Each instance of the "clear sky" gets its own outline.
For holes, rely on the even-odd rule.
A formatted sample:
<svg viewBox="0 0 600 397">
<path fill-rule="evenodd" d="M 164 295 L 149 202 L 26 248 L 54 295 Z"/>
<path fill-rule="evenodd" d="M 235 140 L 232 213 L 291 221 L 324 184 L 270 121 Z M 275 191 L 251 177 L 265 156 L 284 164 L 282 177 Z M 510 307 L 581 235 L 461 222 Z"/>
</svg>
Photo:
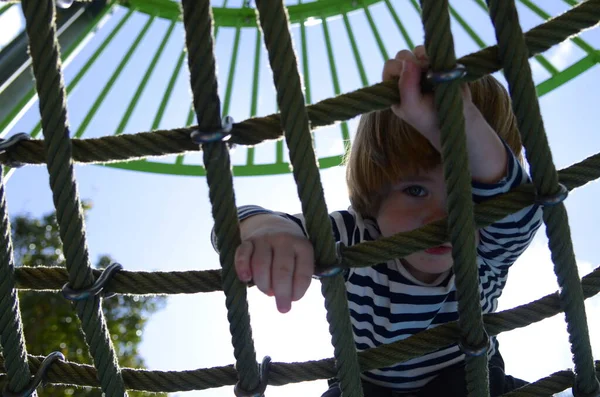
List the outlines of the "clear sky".
<svg viewBox="0 0 600 397">
<path fill-rule="evenodd" d="M 212 219 L 205 178 L 158 175 L 94 166 L 75 166 L 81 198 L 94 201 L 86 227 L 91 258 L 107 253 L 129 270 L 194 270 L 219 268 L 218 258 L 209 241 Z M 169 297 L 167 308 L 154 316 L 145 330 L 141 352 L 150 370 L 186 370 L 234 363 L 222 292 Z M 249 293 L 252 327 L 259 362 L 267 354 L 275 361 L 305 361 L 333 356 L 319 285 L 314 282 L 305 298 L 286 315 L 278 314 L 274 302 L 253 289 Z M 598 104 L 600 100 L 600 68 L 596 66 L 576 79 L 539 99 L 556 167 L 563 168 L 600 151 Z M 508 373 L 531 381 L 572 366 L 563 317 L 560 315 L 524 329 L 503 334 L 499 338 Z M 168 24 L 157 19 L 96 114 L 84 137 L 113 134 Z M 500 303 L 500 309 L 512 308 L 557 290 L 544 229 L 541 229 L 531 247 L 514 266 Z M 73 131 L 80 125 L 88 109 L 147 20 L 147 16 L 135 14 L 69 97 L 69 120 Z M 600 212 L 596 209 L 600 188 L 596 182 L 574 191 L 566 202 L 581 276 L 600 265 L 596 228 L 600 221 Z M 299 212 L 300 205 L 291 174 L 276 176 L 235 178 L 237 204 L 257 204 L 286 212 Z M 7 184 L 8 206 L 11 214 L 43 215 L 53 209 L 46 168 L 28 166 L 16 171 Z M 183 47 L 183 30 L 178 25 L 125 131 L 129 133 L 149 130 L 172 69 Z M 243 30 L 230 112 L 237 122 L 249 117 L 255 31 Z M 317 21 L 308 28 L 310 77 L 313 102 L 335 95 L 321 25 Z M 343 23 L 339 17 L 328 20 L 342 93 L 360 87 L 360 82 Z M 362 11 L 350 15 L 370 85 L 379 81 L 384 60 Z M 184 126 L 191 100 L 187 72 L 181 74 L 159 128 L 172 128 Z M 383 4 L 371 6 L 370 10 L 389 56 L 407 46 Z M 64 70 L 67 84 L 127 11 L 118 7 L 90 42 Z M 344 169 L 340 167 L 321 171 L 328 209 L 344 209 L 349 205 L 344 184 Z M 473 1 L 459 0 L 450 2 L 488 44 L 496 42 L 489 18 Z M 220 93 L 224 94 L 234 34 L 233 29 L 221 29 L 217 41 Z M 267 58 L 263 52 L 258 115 L 270 114 L 276 110 Z M 319 396 L 326 388 L 325 381 L 267 388 L 267 396 Z M 567 41 L 544 54 L 560 70 L 583 57 L 584 51 Z M 315 144 L 320 157 L 341 153 L 339 126 L 318 130 Z M 423 40 L 420 20 L 408 1 L 391 1 L 417 43 Z M 600 360 L 600 299 L 590 299 L 587 306 L 595 358 Z M 22 28 L 18 4 L 0 17 L 0 40 L 7 40 Z M 453 20 L 458 57 L 473 52 L 479 48 Z M 3 133 L 29 132 L 40 118 L 36 103 L 12 129 Z M 526 31 L 542 21 L 530 11 L 519 5 L 521 24 Z M 274 142 L 257 146 L 257 162 L 274 161 Z M 232 396 L 231 386 L 207 391 L 173 394 L 184 396 Z M 565 1 L 543 0 L 543 8 L 553 16 L 567 9 Z M 581 36 L 596 48 L 600 48 L 600 33 L 597 28 Z M 245 163 L 246 149 L 238 146 L 232 154 L 233 163 Z M 538 84 L 549 75 L 533 60 L 534 79 Z M 186 156 L 185 163 L 200 164 L 200 155 Z M 294 39 L 299 40 L 299 28 L 293 27 Z M 240 6 L 241 0 L 228 2 L 230 6 Z M 300 41 L 294 43 L 300 58 Z M 159 161 L 174 162 L 170 157 Z M 350 122 L 351 132 L 357 122 Z"/>
</svg>

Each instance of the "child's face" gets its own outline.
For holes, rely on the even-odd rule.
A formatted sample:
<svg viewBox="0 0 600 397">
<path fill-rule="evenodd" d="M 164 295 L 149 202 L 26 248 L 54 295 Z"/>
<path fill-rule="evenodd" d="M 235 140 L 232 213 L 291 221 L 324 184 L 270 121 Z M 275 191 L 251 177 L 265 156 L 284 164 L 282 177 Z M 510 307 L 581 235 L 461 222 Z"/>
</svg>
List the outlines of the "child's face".
<svg viewBox="0 0 600 397">
<path fill-rule="evenodd" d="M 422 171 L 413 175 L 407 175 L 392 186 L 389 192 L 382 201 L 376 219 L 383 236 L 387 237 L 400 232 L 405 232 L 414 230 L 446 216 L 446 190 L 442 167 L 441 165 L 429 171 Z M 453 263 L 450 243 L 445 243 L 441 246 L 413 253 L 404 258 L 407 263 L 405 267 L 417 279 L 424 282 L 432 282 L 442 273 L 450 269 Z"/>
</svg>

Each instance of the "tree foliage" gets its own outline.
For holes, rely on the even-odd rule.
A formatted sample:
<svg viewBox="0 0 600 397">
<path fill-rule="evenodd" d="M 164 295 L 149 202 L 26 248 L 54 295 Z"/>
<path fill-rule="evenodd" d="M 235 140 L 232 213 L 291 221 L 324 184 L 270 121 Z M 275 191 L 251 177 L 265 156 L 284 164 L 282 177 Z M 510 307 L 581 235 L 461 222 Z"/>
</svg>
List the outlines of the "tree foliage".
<svg viewBox="0 0 600 397">
<path fill-rule="evenodd" d="M 29 354 L 45 356 L 54 351 L 61 351 L 69 361 L 93 364 L 72 303 L 56 292 L 20 291 L 19 297 L 27 349 Z M 165 306 L 166 297 L 158 297 L 117 295 L 108 299 L 103 299 L 102 305 L 108 327 L 118 358 L 119 364 L 123 367 L 143 368 L 144 362 L 139 353 L 139 346 L 142 339 L 144 328 L 151 315 Z M 13 219 L 13 242 L 17 266 L 65 266 L 60 237 L 54 212 L 38 219 L 25 216 L 18 216 Z M 102 392 L 98 389 L 71 389 L 48 387 L 37 390 L 40 396 L 62 396 L 66 395 L 101 396 Z M 104 268 L 112 262 L 110 256 L 101 256 L 96 263 L 96 268 Z M 146 394 L 129 392 L 129 396 L 140 396 Z"/>
</svg>

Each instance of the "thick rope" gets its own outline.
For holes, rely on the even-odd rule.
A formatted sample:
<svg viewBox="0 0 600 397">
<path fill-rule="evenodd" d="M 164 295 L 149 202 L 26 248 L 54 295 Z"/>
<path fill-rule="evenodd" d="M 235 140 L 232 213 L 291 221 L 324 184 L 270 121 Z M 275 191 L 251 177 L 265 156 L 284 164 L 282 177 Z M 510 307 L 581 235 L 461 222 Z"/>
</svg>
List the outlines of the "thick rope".
<svg viewBox="0 0 600 397">
<path fill-rule="evenodd" d="M 508 393 L 504 394 L 503 397 L 524 397 L 547 396 L 552 396 L 565 390 L 573 385 L 575 381 L 575 374 L 570 370 L 562 370 L 554 373 L 544 378 Z M 596 376 L 600 379 L 600 361 L 596 361 L 595 366 Z"/>
<path fill-rule="evenodd" d="M 153 392 L 171 392 L 206 389 L 232 385 L 237 381 L 237 373 L 232 365 L 187 371 L 155 371 L 128 369 L 123 369 L 123 377 L 129 389 Z M 460 336 L 458 323 L 452 322 L 427 330 L 403 340 L 363 351 L 358 353 L 361 370 L 366 371 L 409 360 L 437 350 L 442 347 L 455 343 Z M 523 327 L 556 315 L 562 311 L 558 293 L 553 293 L 530 303 L 504 311 L 484 315 L 485 328 L 491 337 L 500 333 Z M 269 385 L 279 386 L 286 384 L 330 378 L 336 374 L 333 358 L 299 363 L 272 363 L 269 379 Z M 55 384 L 65 384 L 97 387 L 96 372 L 93 366 L 64 362 L 59 362 L 51 367 L 48 374 L 48 382 Z M 586 299 L 600 293 L 600 267 L 581 279 Z M 44 357 L 29 356 L 30 371 L 36 371 Z M 0 355 L 0 367 L 4 360 Z"/>
<path fill-rule="evenodd" d="M 461 338 L 461 342 L 475 351 L 489 342 L 483 326 L 479 287 L 479 274 L 476 258 L 475 224 L 471 191 L 471 177 L 468 158 L 462 95 L 460 86 L 461 82 L 455 80 L 437 86 L 434 92 L 434 100 L 437 109 L 440 129 L 444 176 L 446 184 L 448 215 L 447 219 L 452 251 Z M 425 47 L 429 56 L 432 72 L 440 72 L 451 70 L 456 66 L 456 61 L 447 0 L 422 0 L 422 17 L 425 30 Z M 489 396 L 489 387 L 487 365 L 487 354 L 474 355 L 465 355 L 467 388 L 469 396 Z"/>
<path fill-rule="evenodd" d="M 27 386 L 31 376 L 27 360 L 27 352 L 25 343 L 17 293 L 15 286 L 15 271 L 13 249 L 11 237 L 11 229 L 6 202 L 3 177 L 4 169 L 0 166 L 0 218 L 1 222 L 0 245 L 0 308 L 1 312 L 0 319 L 0 343 L 5 360 L 6 371 L 9 379 L 9 392 L 19 392 Z"/>
<path fill-rule="evenodd" d="M 182 153 L 199 150 L 198 146 L 190 142 L 190 133 L 196 130 L 197 126 L 192 127 L 97 138 L 73 140 L 73 154 L 75 162 L 90 163 L 102 163 Z M 388 108 L 400 101 L 396 82 L 384 82 L 306 106 L 312 129 L 350 119 L 367 112 Z M 531 29 L 525 36 L 530 58 L 547 50 L 556 44 L 597 24 L 600 19 L 600 0 L 589 0 L 579 4 L 563 14 Z M 282 135 L 280 119 L 278 113 L 264 117 L 252 118 L 234 125 L 230 142 L 243 145 L 254 145 L 267 140 L 279 139 Z M 483 76 L 500 70 L 502 66 L 499 60 L 497 46 L 492 46 L 461 58 L 457 61 L 465 65 L 468 71 L 467 80 L 475 80 Z M 4 164 L 19 162 L 25 164 L 43 164 L 46 160 L 42 142 L 34 140 L 20 142 L 4 154 L 0 154 L 0 162 Z"/>
<path fill-rule="evenodd" d="M 523 36 L 514 0 L 488 0 L 490 15 L 495 28 L 500 57 L 503 61 L 504 71 L 509 87 L 514 110 L 522 137 L 528 160 L 531 166 L 531 177 L 540 196 L 551 197 L 559 193 L 558 177 L 542 120 L 537 96 L 528 59 L 528 52 Z M 582 292 L 572 242 L 566 209 L 563 203 L 544 207 L 543 215 L 555 270 L 560 288 L 561 301 L 564 306 L 576 376 L 576 389 L 585 395 L 600 394 L 600 383 L 596 377 Z"/>
<path fill-rule="evenodd" d="M 106 289 L 108 293 L 135 294 L 186 294 L 222 291 L 221 270 L 154 272 L 144 272 L 121 270 L 109 282 Z M 394 236 L 380 239 L 374 242 L 366 242 L 342 249 L 343 264 L 349 267 L 368 266 L 436 246 L 447 240 L 447 227 L 445 221 L 438 224 L 429 225 L 411 232 L 398 234 Z M 475 221 L 478 228 L 485 227 L 532 204 L 535 198 L 535 190 L 532 184 L 521 185 L 507 193 L 495 197 L 475 206 Z M 68 280 L 68 274 L 65 269 L 57 267 L 20 267 L 15 270 L 17 288 L 24 290 L 60 290 Z M 600 154 L 596 154 L 580 162 L 559 171 L 559 181 L 570 190 L 580 187 L 589 182 L 600 177 Z M 95 280 L 101 275 L 102 271 L 93 269 Z"/>
<path fill-rule="evenodd" d="M 22 7 L 25 18 L 33 70 L 35 78 L 47 155 L 47 165 L 61 239 L 63 243 L 65 260 L 69 275 L 70 286 L 74 289 L 81 289 L 91 286 L 94 280 L 91 270 L 84 227 L 84 221 L 73 169 L 71 142 L 69 138 L 66 104 L 66 92 L 63 80 L 56 31 L 54 2 L 49 0 L 23 0 Z M 80 319 L 87 343 L 104 392 L 108 397 L 126 395 L 123 381 L 101 307 L 101 298 L 94 297 L 89 299 L 76 302 L 74 306 Z"/>
<path fill-rule="evenodd" d="M 335 266 L 337 262 L 335 242 L 330 223 L 314 149 L 297 62 L 290 35 L 286 9 L 282 1 L 257 0 L 256 4 L 273 75 L 279 106 L 281 110 L 281 125 L 284 129 L 294 175 L 309 237 L 313 246 L 317 267 Z M 362 396 L 362 386 L 360 378 L 360 371 L 349 314 L 345 285 L 342 274 L 321 279 L 330 332 L 336 360 L 337 374 L 343 396 Z"/>
<path fill-rule="evenodd" d="M 226 297 L 227 312 L 239 379 L 239 385 L 243 390 L 250 391 L 258 387 L 260 379 L 249 316 L 246 287 L 237 277 L 234 266 L 234 254 L 241 241 L 234 194 L 229 153 L 226 143 L 219 141 L 203 145 L 204 162 L 207 172 L 207 181 L 209 188 L 209 197 L 211 202 L 220 261 L 223 271 L 223 287 Z M 193 93 L 194 108 L 198 119 L 198 128 L 200 132 L 215 131 L 221 127 L 220 104 L 217 87 L 216 70 L 213 48 L 213 24 L 212 11 L 208 0 L 197 1 L 191 0 L 182 0 L 184 26 L 185 26 L 191 89 Z"/>
</svg>

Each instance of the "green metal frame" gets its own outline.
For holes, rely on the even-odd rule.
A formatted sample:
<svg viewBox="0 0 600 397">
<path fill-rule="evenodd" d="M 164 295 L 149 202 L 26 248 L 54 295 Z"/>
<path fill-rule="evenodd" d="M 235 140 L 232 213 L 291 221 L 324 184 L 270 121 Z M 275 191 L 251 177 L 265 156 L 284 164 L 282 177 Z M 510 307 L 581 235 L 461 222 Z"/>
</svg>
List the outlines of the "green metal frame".
<svg viewBox="0 0 600 397">
<path fill-rule="evenodd" d="M 148 19 L 88 111 L 85 118 L 73 136 L 82 137 L 100 107 L 151 26 L 159 18 L 171 21 L 122 117 L 114 135 L 123 133 L 174 30 L 181 18 L 179 3 L 171 0 L 113 0 L 100 15 L 91 22 L 88 29 L 63 53 L 63 62 L 68 63 L 97 28 L 100 21 L 119 5 L 129 9 L 66 88 L 68 93 L 72 91 L 117 34 L 136 12 L 148 14 Z M 398 12 L 390 0 L 320 0 L 304 4 L 299 0 L 299 4 L 287 6 L 291 24 L 299 24 L 306 103 L 312 103 L 311 82 L 308 63 L 310 54 L 306 31 L 317 22 L 321 25 L 325 43 L 334 94 L 339 95 L 341 91 L 333 43 L 329 30 L 328 17 L 341 17 L 348 39 L 361 84 L 366 87 L 369 83 L 349 14 L 356 12 L 364 15 L 383 60 L 389 57 L 370 7 L 379 2 L 387 9 L 408 48 L 414 48 L 415 44 L 402 21 Z M 261 34 L 257 28 L 255 10 L 246 6 L 239 8 L 229 8 L 226 0 L 222 7 L 213 8 L 216 38 L 220 28 L 234 28 L 235 32 L 223 102 L 223 115 L 229 113 L 240 46 L 242 28 L 254 28 L 256 32 L 253 67 L 249 117 L 256 116 L 259 97 L 261 54 L 262 47 Z M 571 41 L 586 53 L 585 57 L 560 71 L 541 54 L 534 58 L 551 76 L 537 86 L 538 95 L 542 96 L 574 78 L 600 62 L 600 51 L 576 36 Z M 159 162 L 148 159 L 125 162 L 104 164 L 108 167 L 174 175 L 204 176 L 204 166 L 185 163 L 185 155 L 174 156 L 174 163 Z M 241 176 L 282 174 L 290 172 L 289 164 L 284 161 L 284 144 L 280 139 L 275 146 L 275 162 L 271 164 L 256 164 L 255 159 L 255 149 L 251 147 L 237 149 L 247 151 L 245 164 L 233 166 L 234 175 Z M 182 74 L 186 53 L 184 48 L 174 65 L 173 70 L 151 124 L 151 129 L 159 128 L 167 106 L 171 100 L 176 80 Z M 37 97 L 33 89 L 13 108 L 7 120 L 0 120 L 0 136 L 4 136 L 10 127 L 31 105 Z M 479 48 L 484 48 L 488 45 L 469 25 L 466 19 L 455 9 L 450 7 L 451 16 Z M 319 159 L 319 167 L 324 168 L 339 166 L 344 156 L 340 154 Z M 518 0 L 526 7 L 543 19 L 547 19 L 551 16 L 531 0 Z M 344 122 L 339 124 L 340 131 L 345 150 L 349 147 L 350 139 L 348 124 Z M 195 118 L 191 103 L 185 125 L 190 126 Z M 407 0 L 418 15 L 421 11 L 418 2 L 414 0 Z M 484 0 L 473 0 L 473 4 L 488 12 Z M 30 133 L 35 138 L 40 132 L 39 122 Z M 0 15 L 8 9 L 9 5 L 0 6 Z M 573 7 L 577 2 L 572 0 L 562 0 Z"/>
</svg>

